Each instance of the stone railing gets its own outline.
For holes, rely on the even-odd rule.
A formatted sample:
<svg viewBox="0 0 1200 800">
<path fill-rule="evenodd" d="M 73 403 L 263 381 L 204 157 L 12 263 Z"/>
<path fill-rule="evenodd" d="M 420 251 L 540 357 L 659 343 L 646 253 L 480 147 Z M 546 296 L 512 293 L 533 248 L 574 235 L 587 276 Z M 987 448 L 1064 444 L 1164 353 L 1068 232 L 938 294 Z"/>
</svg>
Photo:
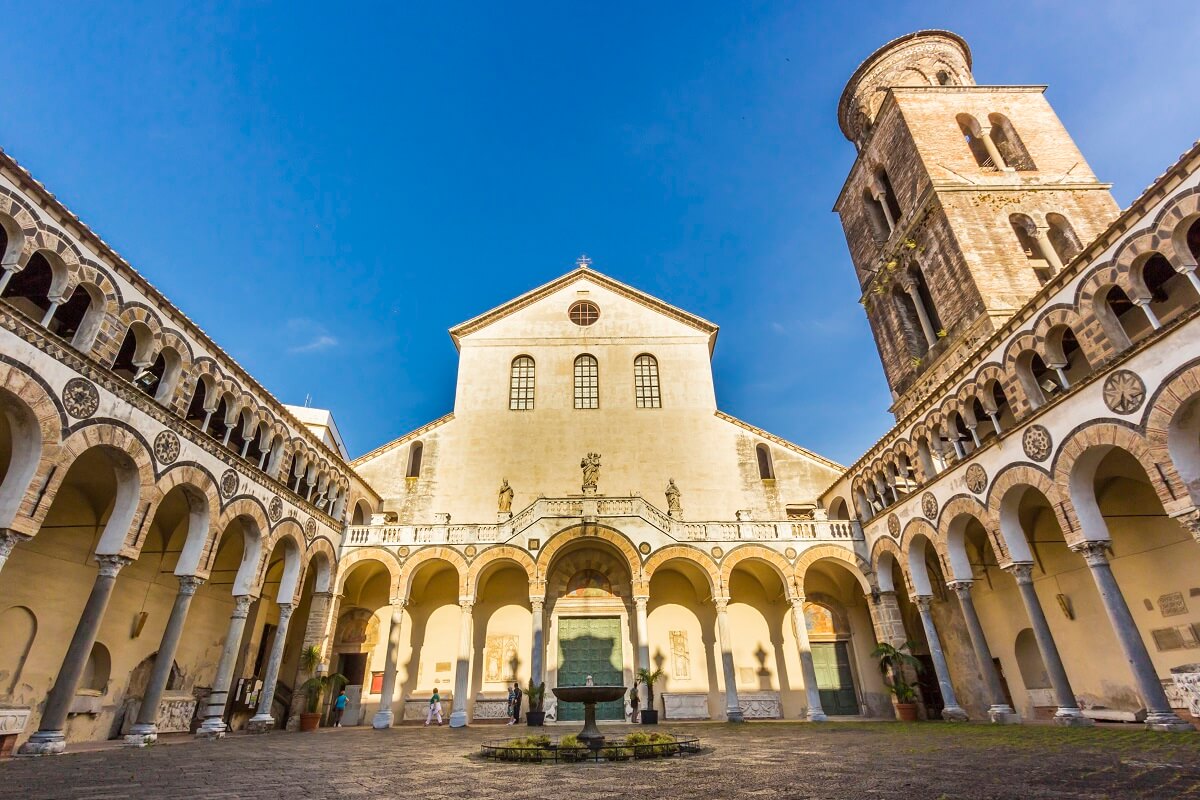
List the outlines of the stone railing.
<svg viewBox="0 0 1200 800">
<path fill-rule="evenodd" d="M 675 541 L 745 541 L 862 540 L 862 531 L 857 522 L 844 520 L 733 521 L 685 522 L 673 519 L 642 498 L 634 497 L 595 497 L 541 498 L 506 521 L 496 524 L 451 524 L 419 525 L 384 524 L 348 526 L 344 540 L 345 546 L 461 544 L 489 544 L 509 541 L 545 521 L 578 520 L 591 522 L 607 519 L 639 520 Z"/>
</svg>

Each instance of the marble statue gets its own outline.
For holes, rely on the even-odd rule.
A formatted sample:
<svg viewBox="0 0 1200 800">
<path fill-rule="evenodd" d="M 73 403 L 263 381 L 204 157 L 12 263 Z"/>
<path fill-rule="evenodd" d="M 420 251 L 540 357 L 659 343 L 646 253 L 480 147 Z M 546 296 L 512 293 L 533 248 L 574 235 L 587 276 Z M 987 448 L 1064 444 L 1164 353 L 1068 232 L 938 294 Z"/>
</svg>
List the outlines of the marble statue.
<svg viewBox="0 0 1200 800">
<path fill-rule="evenodd" d="M 583 472 L 583 488 L 597 488 L 599 471 L 601 466 L 600 453 L 588 453 L 586 457 L 582 459 L 580 465 Z"/>
<path fill-rule="evenodd" d="M 681 503 L 680 501 L 681 493 L 671 477 L 665 492 L 669 515 L 673 517 L 678 517 L 681 513 Z"/>
<path fill-rule="evenodd" d="M 510 512 L 514 493 L 507 479 L 503 479 L 502 484 L 498 493 L 498 511 L 502 513 Z"/>
</svg>

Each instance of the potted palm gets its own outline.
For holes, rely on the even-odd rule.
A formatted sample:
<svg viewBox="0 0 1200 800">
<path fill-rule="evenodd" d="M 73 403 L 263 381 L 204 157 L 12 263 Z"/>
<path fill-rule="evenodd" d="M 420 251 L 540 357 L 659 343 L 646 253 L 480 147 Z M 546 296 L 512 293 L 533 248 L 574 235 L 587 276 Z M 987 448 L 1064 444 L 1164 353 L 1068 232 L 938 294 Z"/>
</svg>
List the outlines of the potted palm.
<svg viewBox="0 0 1200 800">
<path fill-rule="evenodd" d="M 531 727 L 540 727 L 544 725 L 545 714 L 543 710 L 543 705 L 545 693 L 545 682 L 534 684 L 531 679 L 527 687 L 528 709 L 526 716 L 527 725 Z"/>
<path fill-rule="evenodd" d="M 647 692 L 647 708 L 640 711 L 640 722 L 645 725 L 656 725 L 658 721 L 658 712 L 655 707 L 654 690 L 654 684 L 665 677 L 665 671 L 661 667 L 653 670 L 646 668 L 638 669 L 637 680 L 645 684 Z"/>
<path fill-rule="evenodd" d="M 914 642 L 906 642 L 897 647 L 889 643 L 880 643 L 871 654 L 878 659 L 880 669 L 885 685 L 895 698 L 897 716 L 902 721 L 915 721 L 917 717 L 917 705 L 918 695 L 915 687 L 910 683 L 905 675 L 905 667 L 910 668 L 918 674 L 923 666 L 911 653 Z"/>
<path fill-rule="evenodd" d="M 300 713 L 300 731 L 310 732 L 319 728 L 321 700 L 326 688 L 333 686 L 339 689 L 348 682 L 347 678 L 339 673 L 327 674 L 320 672 L 321 650 L 316 646 L 310 646 L 301 652 L 301 667 L 312 676 L 300 686 L 300 691 L 304 693 L 307 700 L 307 711 Z"/>
</svg>

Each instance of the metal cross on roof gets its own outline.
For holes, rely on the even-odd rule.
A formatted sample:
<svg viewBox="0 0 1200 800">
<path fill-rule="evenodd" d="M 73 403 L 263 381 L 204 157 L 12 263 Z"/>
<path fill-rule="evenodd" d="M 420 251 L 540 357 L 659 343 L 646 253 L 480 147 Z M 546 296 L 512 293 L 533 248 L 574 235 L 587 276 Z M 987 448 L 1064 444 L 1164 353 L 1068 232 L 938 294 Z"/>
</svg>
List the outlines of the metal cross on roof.
<svg viewBox="0 0 1200 800">
<path fill-rule="evenodd" d="M 585 268 L 590 266 L 593 260 L 585 254 L 581 254 L 576 261 L 577 266 L 580 267 Z"/>
</svg>

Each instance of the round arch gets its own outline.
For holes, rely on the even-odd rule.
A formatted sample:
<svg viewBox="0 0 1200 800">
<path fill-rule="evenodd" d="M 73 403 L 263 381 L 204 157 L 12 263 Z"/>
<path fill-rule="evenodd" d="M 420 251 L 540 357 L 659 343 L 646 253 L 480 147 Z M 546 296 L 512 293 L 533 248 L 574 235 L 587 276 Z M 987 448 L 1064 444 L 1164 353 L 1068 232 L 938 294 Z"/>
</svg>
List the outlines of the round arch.
<svg viewBox="0 0 1200 800">
<path fill-rule="evenodd" d="M 728 592 L 731 574 L 738 565 L 746 561 L 756 561 L 765 563 L 774 569 L 781 581 L 786 596 L 789 601 L 795 597 L 795 588 L 793 582 L 793 567 L 784 556 L 775 551 L 760 545 L 746 544 L 737 547 L 728 552 L 721 561 L 720 586 L 722 592 Z"/>
<path fill-rule="evenodd" d="M 480 580 L 486 573 L 506 562 L 520 568 L 525 572 L 529 585 L 530 596 L 544 594 L 544 586 L 542 592 L 538 592 L 537 571 L 536 563 L 530 555 L 522 549 L 507 545 L 488 547 L 472 561 L 466 572 L 466 592 L 474 602 L 477 598 L 477 593 Z"/>
<path fill-rule="evenodd" d="M 619 551 L 624 558 L 633 581 L 635 591 L 640 593 L 644 586 L 642 560 L 637 548 L 628 537 L 614 529 L 602 526 L 585 525 L 581 524 L 563 529 L 551 536 L 546 544 L 540 551 L 536 561 L 538 582 L 544 584 L 557 554 L 566 548 L 582 540 L 591 541 L 602 541 Z"/>
<path fill-rule="evenodd" d="M 434 561 L 440 561 L 450 564 L 456 571 L 458 578 L 458 593 L 461 598 L 468 598 L 467 583 L 468 566 L 464 557 L 457 551 L 451 548 L 439 546 L 420 550 L 403 562 L 393 595 L 407 601 L 410 597 L 413 579 L 422 566 Z"/>
<path fill-rule="evenodd" d="M 795 585 L 800 594 L 804 594 L 804 581 L 808 568 L 821 561 L 832 561 L 837 562 L 854 576 L 866 596 L 875 588 L 872 581 L 874 577 L 869 564 L 855 553 L 845 548 L 829 544 L 821 544 L 804 551 L 797 560 L 794 570 Z"/>
<path fill-rule="evenodd" d="M 647 560 L 643 568 L 647 587 L 656 571 L 670 561 L 681 560 L 694 565 L 704 574 L 707 580 L 710 592 L 714 597 L 721 584 L 721 574 L 715 561 L 706 553 L 696 548 L 684 545 L 671 545 L 653 552 Z"/>
</svg>

